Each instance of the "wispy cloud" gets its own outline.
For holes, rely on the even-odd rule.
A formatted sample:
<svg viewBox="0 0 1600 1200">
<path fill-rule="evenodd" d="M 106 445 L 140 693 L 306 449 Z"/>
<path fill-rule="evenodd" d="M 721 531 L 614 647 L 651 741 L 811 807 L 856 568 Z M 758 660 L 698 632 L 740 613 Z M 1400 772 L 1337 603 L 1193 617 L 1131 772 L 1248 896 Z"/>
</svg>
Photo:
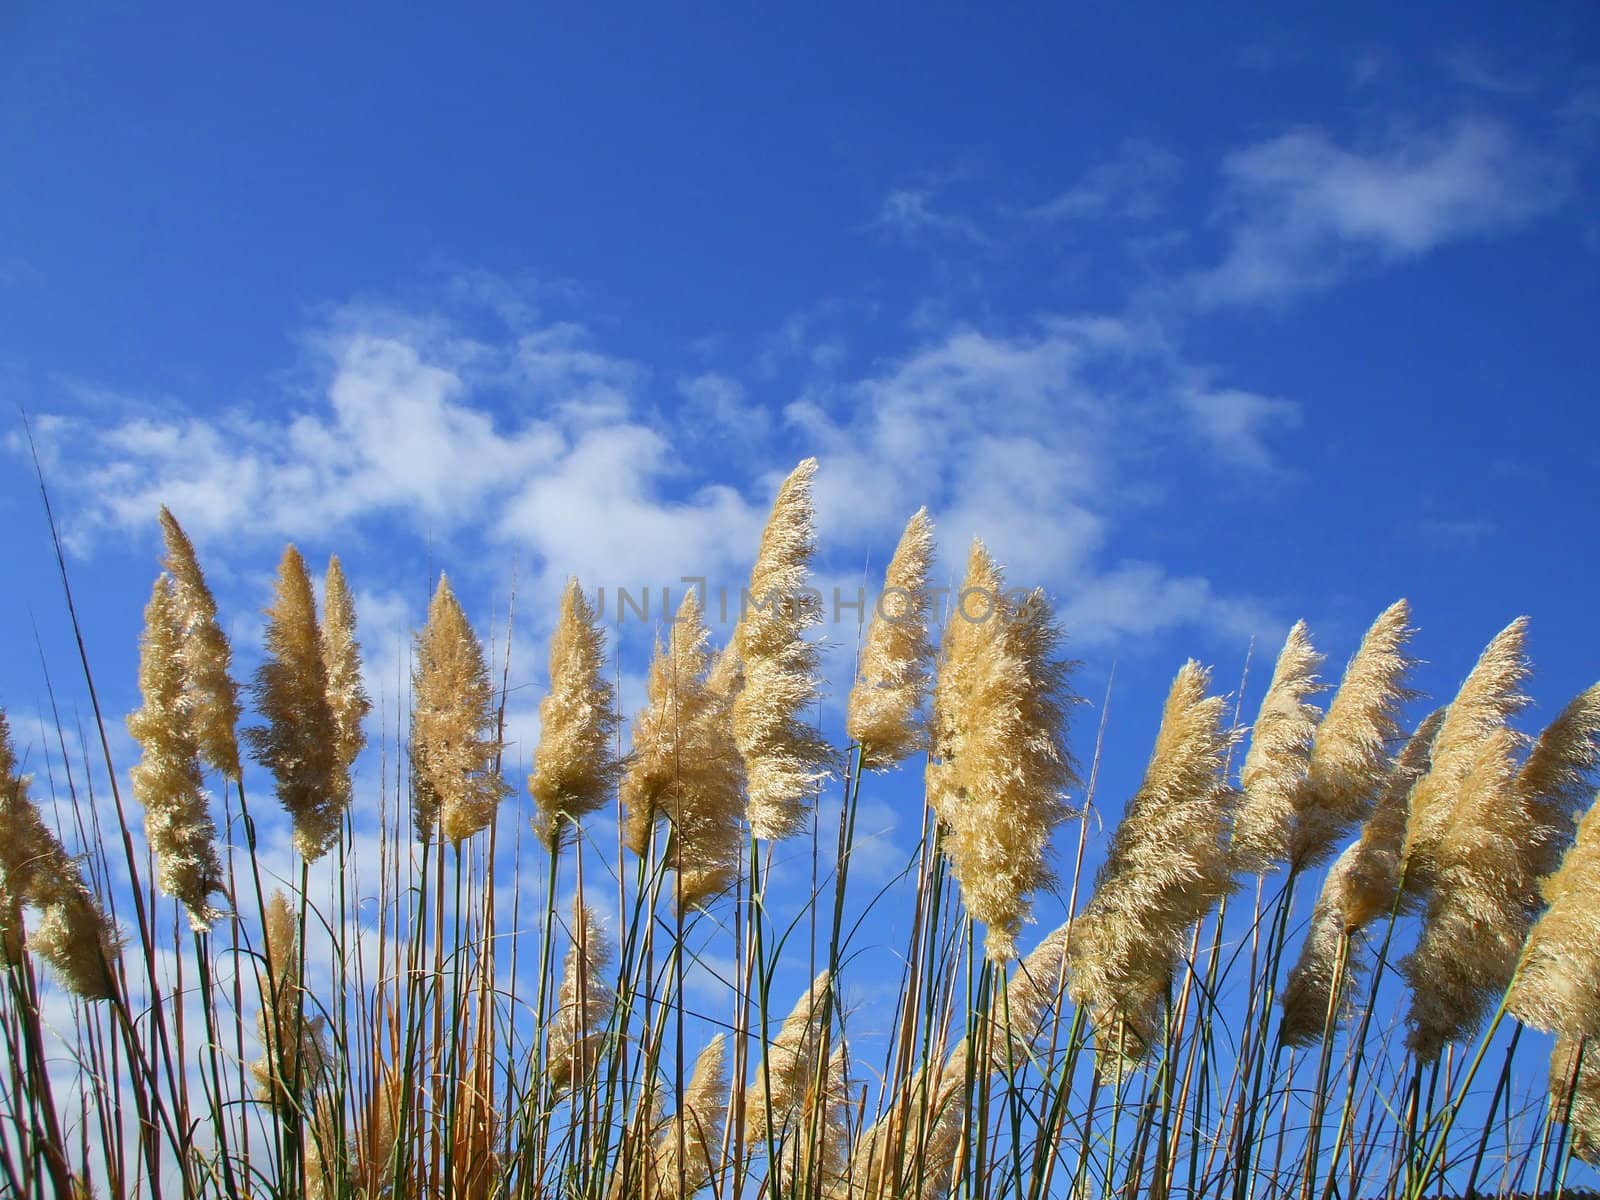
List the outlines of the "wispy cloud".
<svg viewBox="0 0 1600 1200">
<path fill-rule="evenodd" d="M 1574 181 L 1571 162 L 1561 153 L 1534 145 L 1502 121 L 1474 115 L 1443 128 L 1396 135 L 1376 146 L 1354 149 L 1338 144 L 1322 129 L 1302 128 L 1242 149 L 1223 161 L 1226 250 L 1221 262 L 1190 277 L 1193 297 L 1206 306 L 1282 300 L 1304 290 L 1329 285 L 1362 259 L 1397 260 L 1417 256 L 1449 241 L 1516 227 L 1564 203 Z"/>
<path fill-rule="evenodd" d="M 1085 641 L 1114 636 L 1126 622 L 1090 600 L 1096 593 L 1147 593 L 1146 628 L 1202 627 L 1232 635 L 1249 605 L 1218 596 L 1203 578 L 1171 578 L 1157 563 L 1111 563 L 1114 532 L 1143 504 L 1161 502 L 1151 464 L 1203 448 L 1220 461 L 1266 466 L 1292 405 L 1219 383 L 1179 360 L 1156 330 L 1106 316 L 1044 317 L 1006 335 L 960 324 L 922 333 L 906 351 L 853 378 L 818 367 L 803 343 L 830 336 L 823 328 L 797 338 L 795 363 L 809 364 L 805 394 L 781 408 L 770 399 L 771 383 L 747 383 L 724 371 L 675 376 L 673 404 L 661 405 L 649 367 L 609 355 L 575 323 L 543 324 L 489 336 L 440 317 L 374 309 L 344 310 L 305 339 L 313 354 L 309 383 L 282 408 L 196 413 L 128 407 L 109 419 L 55 418 L 45 442 L 72 502 L 68 520 L 80 553 L 111 532 L 147 530 L 160 503 L 170 503 L 201 542 L 228 541 L 245 558 L 284 537 L 322 543 L 371 534 L 375 545 L 421 547 L 453 572 L 530 554 L 540 591 L 575 573 L 590 587 L 657 589 L 700 575 L 738 590 L 778 478 L 804 453 L 824 459 L 817 500 L 827 570 L 844 577 L 847 563 L 878 562 L 911 512 L 927 503 L 943 529 L 948 562 L 959 562 L 967 539 L 982 535 L 1022 583 L 1043 583 L 1080 606 Z M 409 574 L 382 571 L 367 586 L 373 668 L 390 674 L 425 596 Z M 714 429 L 738 434 L 738 470 L 705 440 Z M 77 457 L 69 475 L 60 457 L 69 444 Z"/>
<path fill-rule="evenodd" d="M 1032 218 L 1054 224 L 1108 218 L 1144 221 L 1159 216 L 1164 209 L 1167 195 L 1180 173 L 1182 161 L 1169 150 L 1149 142 L 1132 139 L 1124 142 L 1115 157 L 1090 169 L 1074 184 L 1042 204 L 1027 211 Z"/>
<path fill-rule="evenodd" d="M 880 229 L 903 238 L 915 240 L 931 235 L 981 246 L 989 244 L 989 236 L 972 220 L 964 216 L 938 208 L 935 203 L 936 191 L 931 187 L 902 187 L 892 189 L 885 198 L 877 216 L 877 224 Z"/>
</svg>

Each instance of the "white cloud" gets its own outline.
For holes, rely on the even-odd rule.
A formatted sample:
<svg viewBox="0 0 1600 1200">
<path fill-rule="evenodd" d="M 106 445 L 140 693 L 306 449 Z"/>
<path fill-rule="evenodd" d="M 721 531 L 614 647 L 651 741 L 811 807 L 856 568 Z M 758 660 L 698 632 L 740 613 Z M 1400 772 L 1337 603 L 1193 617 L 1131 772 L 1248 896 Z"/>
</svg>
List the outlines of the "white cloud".
<svg viewBox="0 0 1600 1200">
<path fill-rule="evenodd" d="M 939 210 L 934 205 L 934 189 L 922 187 L 906 187 L 890 190 L 879 211 L 878 223 L 881 228 L 909 239 L 931 234 L 982 245 L 988 242 L 988 236 L 971 220 L 957 214 Z"/>
<path fill-rule="evenodd" d="M 1501 121 L 1471 116 L 1443 129 L 1408 133 L 1371 149 L 1346 149 L 1319 129 L 1298 129 L 1231 154 L 1223 163 L 1228 248 L 1221 262 L 1190 280 L 1195 298 L 1204 304 L 1236 304 L 1275 300 L 1331 283 L 1359 259 L 1397 260 L 1417 256 L 1451 240 L 1513 228 L 1562 203 L 1570 190 L 1570 166 L 1563 158 L 1529 144 Z"/>
<path fill-rule="evenodd" d="M 1272 469 L 1275 459 L 1267 440 L 1274 427 L 1298 425 L 1300 414 L 1299 406 L 1290 401 L 1238 389 L 1200 386 L 1178 391 L 1178 401 L 1203 439 L 1224 461 L 1259 470 Z"/>
<path fill-rule="evenodd" d="M 1175 182 L 1181 168 L 1181 160 L 1173 153 L 1152 143 L 1131 139 L 1123 143 L 1116 157 L 1089 170 L 1071 187 L 1030 211 L 1031 216 L 1051 224 L 1107 217 L 1118 217 L 1135 220 L 1150 220 L 1161 213 L 1167 193 Z"/>
</svg>

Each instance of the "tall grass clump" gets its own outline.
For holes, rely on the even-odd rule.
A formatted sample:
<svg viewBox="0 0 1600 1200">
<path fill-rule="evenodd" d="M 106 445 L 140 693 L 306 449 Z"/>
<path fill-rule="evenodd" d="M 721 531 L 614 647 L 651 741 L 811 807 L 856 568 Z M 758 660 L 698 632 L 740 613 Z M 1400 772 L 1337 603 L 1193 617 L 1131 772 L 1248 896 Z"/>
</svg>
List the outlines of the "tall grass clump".
<svg viewBox="0 0 1600 1200">
<path fill-rule="evenodd" d="M 1031 1200 L 1091 1196 L 1325 1200 L 1451 1194 L 1581 1194 L 1600 1163 L 1600 684 L 1579 694 L 1540 731 L 1523 727 L 1532 669 L 1525 618 L 1493 638 L 1447 706 L 1431 712 L 1415 689 L 1411 607 L 1396 601 L 1368 627 L 1331 692 L 1306 623 L 1290 626 L 1264 686 L 1183 661 L 1159 712 L 1102 702 L 1089 738 L 1059 612 L 1043 589 L 1014 586 L 981 540 L 970 543 L 956 590 L 935 588 L 935 530 L 926 509 L 911 516 L 862 617 L 846 689 L 830 697 L 824 622 L 810 458 L 779 482 L 737 613 L 714 625 L 705 585 L 663 608 L 652 645 L 637 643 L 575 579 L 537 598 L 549 652 L 529 671 L 507 609 L 473 614 L 443 572 L 391 682 L 364 676 L 355 590 L 335 554 L 320 586 L 293 545 L 260 596 L 224 618 L 193 543 L 167 508 L 151 515 L 163 541 L 126 708 L 136 756 L 121 762 L 86 648 L 81 657 L 82 725 L 55 701 L 44 716 L 0 715 L 0 1195 L 499 1200 Z M 260 649 L 235 653 L 226 634 L 262 605 Z M 1144 764 L 1115 762 L 1128 724 L 1154 744 Z M 514 731 L 537 697 L 538 738 L 524 745 Z"/>
</svg>

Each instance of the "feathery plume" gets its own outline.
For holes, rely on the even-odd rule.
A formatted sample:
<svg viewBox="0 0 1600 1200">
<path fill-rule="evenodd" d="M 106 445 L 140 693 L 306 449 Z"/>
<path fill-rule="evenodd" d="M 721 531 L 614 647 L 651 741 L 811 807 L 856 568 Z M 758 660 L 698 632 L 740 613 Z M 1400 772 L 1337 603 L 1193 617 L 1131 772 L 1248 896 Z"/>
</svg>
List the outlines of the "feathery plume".
<svg viewBox="0 0 1600 1200">
<path fill-rule="evenodd" d="M 1510 995 L 1509 1011 L 1525 1024 L 1571 1038 L 1590 1037 L 1600 1042 L 1600 887 L 1600 802 L 1599 798 L 1589 808 L 1558 870 L 1543 881 L 1541 890 L 1548 907 L 1530 933 Z"/>
<path fill-rule="evenodd" d="M 205 931 L 222 913 L 209 902 L 212 894 L 226 890 L 215 844 L 215 825 L 208 811 L 190 705 L 185 703 L 185 680 L 181 657 L 182 632 L 170 577 L 163 573 L 156 581 L 146 610 L 139 673 L 143 706 L 127 718 L 128 731 L 142 747 L 141 761 L 129 772 L 134 793 L 145 810 L 146 837 L 157 862 L 157 883 L 184 905 L 192 928 Z"/>
<path fill-rule="evenodd" d="M 688 1200 L 712 1182 L 727 1116 L 729 1080 L 725 1035 L 717 1034 L 699 1054 L 677 1115 L 658 1136 L 651 1155 L 657 1184 L 656 1195 L 663 1200 Z"/>
<path fill-rule="evenodd" d="M 1359 859 L 1360 843 L 1352 843 L 1335 861 L 1324 880 L 1298 961 L 1287 976 L 1281 999 L 1283 1011 L 1280 1036 L 1287 1045 L 1301 1048 L 1321 1041 L 1331 1015 L 1336 1022 L 1352 983 L 1354 967 L 1344 905 L 1350 873 Z M 1342 971 L 1339 962 L 1342 946 L 1345 960 Z"/>
<path fill-rule="evenodd" d="M 820 973 L 783 1022 L 776 1037 L 768 1045 L 763 1063 L 747 1096 L 745 1119 L 751 1143 L 760 1144 L 771 1134 L 774 1143 L 779 1140 L 783 1130 L 800 1109 L 819 1064 L 824 1029 L 822 1017 L 831 976 L 826 969 Z"/>
<path fill-rule="evenodd" d="M 1468 1038 L 1512 980 L 1520 951 L 1538 906 L 1537 876 L 1530 869 L 1539 844 L 1548 834 L 1515 792 L 1516 758 L 1522 738 L 1503 725 L 1479 739 L 1473 761 L 1461 781 L 1453 811 L 1434 852 L 1435 873 L 1417 948 L 1400 964 L 1412 990 L 1407 1044 L 1423 1062 L 1435 1059 L 1445 1043 Z"/>
<path fill-rule="evenodd" d="M 1585 1040 L 1564 1036 L 1558 1039 L 1551 1061 L 1549 1094 L 1551 1111 L 1558 1116 L 1566 1111 L 1571 1151 L 1575 1157 L 1593 1165 L 1600 1165 L 1600 1039 L 1592 1038 Z"/>
<path fill-rule="evenodd" d="M 329 704 L 315 605 L 309 574 L 298 550 L 290 544 L 280 560 L 272 605 L 267 610 L 266 661 L 258 668 L 251 689 L 253 700 L 269 724 L 244 731 L 253 756 L 274 773 L 278 798 L 293 820 L 295 848 L 309 861 L 319 858 L 337 839 L 342 814 L 336 782 L 335 723 Z"/>
<path fill-rule="evenodd" d="M 1289 858 L 1296 830 L 1298 808 L 1305 785 L 1320 712 L 1308 698 L 1325 689 L 1316 674 L 1324 658 L 1313 647 L 1304 621 L 1298 621 L 1291 629 L 1276 662 L 1273 675 L 1255 723 L 1241 773 L 1242 796 L 1234 819 L 1231 843 L 1237 870 L 1262 874 L 1274 864 Z"/>
<path fill-rule="evenodd" d="M 257 1016 L 265 1054 L 251 1066 L 260 1096 L 286 1113 L 303 1111 L 305 1099 L 319 1092 L 329 1057 L 327 1021 L 322 1017 L 307 1018 L 304 1013 L 305 997 L 300 968 L 301 951 L 297 916 L 288 898 L 281 890 L 274 890 L 266 905 L 264 933 L 267 960 L 274 979 L 274 989 L 262 988 L 263 1005 Z"/>
<path fill-rule="evenodd" d="M 1066 712 L 1073 699 L 1066 683 L 1072 664 L 1058 655 L 1062 637 L 1041 591 L 1035 590 L 1018 604 L 1005 594 L 1001 571 L 980 541 L 974 540 L 958 604 L 947 622 L 933 704 L 932 757 L 926 772 L 929 801 L 949 832 L 944 845 L 970 915 L 988 926 L 986 953 L 998 963 L 1016 957 L 1015 939 L 1031 910 L 1031 893 L 1054 882 L 1048 857 L 1051 834 L 1075 811 L 1065 801 L 1065 791 L 1077 782 L 1074 762 L 1065 747 Z M 984 599 L 983 619 L 973 619 L 970 597 Z"/>
<path fill-rule="evenodd" d="M 652 827 L 665 819 L 670 831 L 664 862 L 669 866 L 683 865 L 678 891 L 685 909 L 725 891 L 735 877 L 740 863 L 743 765 L 733 741 L 729 713 L 734 692 L 727 667 L 710 678 L 711 659 L 698 591 L 690 590 L 680 605 L 665 647 L 658 644 L 647 682 L 647 704 L 633 723 L 633 748 L 618 788 L 624 807 L 623 835 L 625 844 L 636 854 L 646 854 Z"/>
<path fill-rule="evenodd" d="M 106 999 L 116 992 L 111 965 L 119 952 L 120 940 L 113 925 L 89 887 L 80 864 L 71 859 L 28 795 L 28 778 L 18 774 L 8 721 L 0 708 L 0 897 L 6 900 L 7 955 L 20 958 L 21 905 L 26 904 L 43 911 L 39 923 L 26 939 L 25 947 L 45 960 L 56 972 L 64 986 L 84 999 Z"/>
<path fill-rule="evenodd" d="M 1417 727 L 1392 765 L 1373 811 L 1363 825 L 1353 860 L 1342 876 L 1342 912 L 1346 926 L 1352 933 L 1365 927 L 1375 919 L 1393 910 L 1399 889 L 1401 874 L 1401 855 L 1409 812 L 1409 796 L 1414 785 L 1428 770 L 1432 746 L 1445 716 L 1444 708 L 1433 712 Z"/>
<path fill-rule="evenodd" d="M 805 823 L 808 797 L 827 776 L 833 750 L 805 717 L 819 696 L 819 650 L 804 634 L 821 620 L 820 606 L 806 590 L 806 575 L 815 546 L 811 486 L 818 462 L 810 457 L 798 464 L 781 485 L 760 542 L 749 582 L 750 607 L 742 613 L 732 637 L 744 673 L 743 687 L 732 704 L 733 732 L 747 775 L 747 818 L 755 837 L 780 840 L 797 834 Z"/>
<path fill-rule="evenodd" d="M 1070 917 L 1043 940 L 1021 961 L 1008 984 L 1005 1002 L 1012 1034 L 1024 1047 L 1031 1046 L 1043 1036 L 1051 1018 L 1059 1009 L 1067 980 L 1067 953 L 1073 923 Z"/>
<path fill-rule="evenodd" d="M 372 706 L 361 678 L 360 647 L 355 637 L 356 617 L 353 598 L 337 555 L 331 555 L 326 575 L 324 612 L 320 632 L 320 648 L 327 684 L 327 699 L 334 723 L 334 787 L 340 812 L 348 809 L 352 788 L 351 769 L 367 741 L 361 725 Z"/>
<path fill-rule="evenodd" d="M 442 572 L 424 629 L 417 635 L 413 675 L 412 739 L 411 755 L 415 780 L 414 817 L 419 838 L 425 842 L 432 838 L 436 821 L 446 837 L 455 845 L 490 825 L 501 800 L 510 790 L 495 768 L 501 747 L 495 735 L 495 717 L 488 673 L 482 648 Z"/>
<path fill-rule="evenodd" d="M 597 1065 L 601 1040 L 615 1000 L 614 992 L 603 976 L 612 959 L 612 948 L 593 911 L 579 901 L 575 905 L 572 939 L 565 961 L 557 999 L 557 1009 L 551 1021 L 548 1036 L 549 1073 L 557 1093 L 579 1085 Z"/>
<path fill-rule="evenodd" d="M 848 697 L 846 728 L 849 737 L 860 745 L 863 768 L 884 771 L 927 745 L 921 712 L 930 687 L 930 669 L 933 653 L 929 636 L 930 599 L 928 577 L 933 555 L 932 524 L 924 507 L 910 518 L 886 572 L 884 585 L 861 652 L 857 680 Z"/>
<path fill-rule="evenodd" d="M 595 611 L 575 578 L 569 580 L 562 597 L 560 615 L 550 643 L 550 691 L 541 703 L 541 735 L 535 754 L 535 768 L 527 783 L 540 811 L 534 824 L 542 837 L 554 844 L 570 834 L 578 818 L 601 809 L 616 786 L 621 769 L 616 757 L 615 736 L 619 724 L 613 687 L 605 678 L 604 636 Z"/>
<path fill-rule="evenodd" d="M 240 714 L 238 688 L 230 676 L 231 648 L 219 624 L 215 600 L 198 563 L 193 544 L 166 506 L 161 506 L 160 519 L 166 551 L 161 564 L 173 579 L 177 613 L 183 632 L 181 658 L 193 713 L 194 732 L 203 759 L 229 778 L 238 780 L 241 772 L 236 730 Z"/>
<path fill-rule="evenodd" d="M 1456 807 L 1466 778 L 1483 754 L 1485 742 L 1529 702 L 1520 688 L 1530 672 L 1524 649 L 1528 619 L 1520 616 L 1491 640 L 1448 707 L 1431 749 L 1429 771 L 1413 786 L 1402 854 L 1402 886 L 1409 899 L 1419 900 L 1432 885 L 1435 874 L 1438 845 Z"/>
<path fill-rule="evenodd" d="M 1551 830 L 1553 835 L 1541 845 L 1545 853 L 1534 860 L 1531 868 L 1538 877 L 1547 876 L 1557 868 L 1562 853 L 1570 841 L 1577 815 L 1590 795 L 1600 763 L 1600 682 L 1575 696 L 1533 744 L 1516 780 L 1517 794 L 1528 804 L 1541 825 Z"/>
<path fill-rule="evenodd" d="M 923 1065 L 890 1100 L 887 1111 L 858 1140 L 850 1156 L 847 1173 L 827 1193 L 829 1200 L 944 1200 L 950 1193 L 966 1105 L 967 1081 L 967 1047 L 964 1039 L 946 1058 Z"/>
<path fill-rule="evenodd" d="M 1225 726 L 1225 696 L 1206 697 L 1211 672 L 1191 659 L 1181 668 L 1171 687 L 1154 750 L 1142 783 L 1116 831 L 1093 896 L 1074 928 L 1068 952 L 1072 975 L 1069 994 L 1091 1014 L 1101 1053 L 1140 1061 L 1158 1030 L 1167 988 L 1181 956 L 1183 935 L 1232 887 L 1225 837 L 1236 794 L 1222 777 L 1226 756 L 1237 735 Z"/>
<path fill-rule="evenodd" d="M 1296 820 L 1289 858 L 1294 867 L 1304 869 L 1324 861 L 1367 813 L 1390 768 L 1388 746 L 1400 736 L 1398 716 L 1401 705 L 1413 695 L 1404 683 L 1415 662 L 1404 650 L 1413 633 L 1409 623 L 1410 607 L 1403 598 L 1386 609 L 1366 632 L 1316 732 L 1304 785 L 1296 797 Z"/>
</svg>

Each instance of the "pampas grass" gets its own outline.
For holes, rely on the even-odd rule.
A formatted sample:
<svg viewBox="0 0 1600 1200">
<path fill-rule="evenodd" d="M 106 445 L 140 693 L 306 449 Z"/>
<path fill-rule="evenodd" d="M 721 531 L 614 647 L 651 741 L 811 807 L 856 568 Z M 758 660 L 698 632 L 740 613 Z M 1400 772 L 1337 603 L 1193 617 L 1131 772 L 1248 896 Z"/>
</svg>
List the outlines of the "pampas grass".
<svg viewBox="0 0 1600 1200">
<path fill-rule="evenodd" d="M 451 1195 L 470 1200 L 1049 1200 L 1071 1196 L 1318 1197 L 1553 1192 L 1597 1153 L 1595 809 L 1572 830 L 1600 767 L 1600 687 L 1580 694 L 1534 740 L 1523 730 L 1524 622 L 1495 638 L 1448 709 L 1419 721 L 1410 687 L 1413 629 L 1403 601 L 1372 624 L 1321 715 L 1318 654 L 1301 624 L 1285 641 L 1241 763 L 1234 707 L 1195 661 L 1173 679 L 1147 766 L 1124 811 L 1101 796 L 1137 711 L 1104 707 L 1085 782 L 1067 745 L 1070 667 L 1045 593 L 1010 587 L 980 541 L 934 648 L 927 512 L 905 527 L 843 704 L 822 705 L 809 459 L 782 484 L 750 577 L 759 599 L 720 646 L 694 591 L 658 639 L 629 735 L 619 730 L 616 686 L 644 666 L 574 582 L 548 596 L 551 653 L 528 797 L 511 797 L 504 726 L 509 694 L 526 686 L 522 647 L 495 627 L 496 679 L 469 617 L 442 574 L 413 647 L 409 704 L 376 714 L 362 675 L 352 584 L 332 557 L 320 620 L 306 564 L 292 547 L 281 562 L 249 698 L 256 769 L 229 757 L 240 716 L 224 625 L 191 543 L 164 513 L 165 563 L 145 616 L 132 778 L 147 836 L 123 813 L 118 762 L 81 771 L 65 727 L 20 748 L 0 719 L 0 1194 L 370 1199 Z M 1535 1029 L 1558 1034 L 1547 1103 L 1519 1074 Z M 269 781 L 290 815 L 262 837 L 252 789 Z M 1480 1067 L 1504 1056 L 1494 1089 L 1474 1086 Z M 1243 871 L 1255 896 L 1230 900 Z"/>
</svg>

